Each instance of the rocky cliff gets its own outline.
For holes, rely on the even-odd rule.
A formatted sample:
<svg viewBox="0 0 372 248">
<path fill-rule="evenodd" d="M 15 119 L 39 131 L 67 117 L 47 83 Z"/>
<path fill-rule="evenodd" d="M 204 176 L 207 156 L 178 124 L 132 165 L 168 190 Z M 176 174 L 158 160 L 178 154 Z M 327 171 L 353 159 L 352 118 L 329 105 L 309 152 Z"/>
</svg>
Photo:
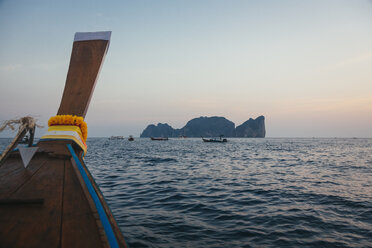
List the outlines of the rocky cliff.
<svg viewBox="0 0 372 248">
<path fill-rule="evenodd" d="M 264 116 L 260 116 L 259 118 L 253 119 L 251 118 L 239 126 L 236 127 L 235 134 L 236 137 L 249 137 L 258 138 L 265 137 L 265 132 L 266 134 L 264 120 L 265 120 Z"/>
<path fill-rule="evenodd" d="M 223 117 L 203 117 L 195 118 L 189 121 L 183 128 L 179 129 L 173 129 L 170 125 L 166 124 L 158 123 L 157 126 L 152 124 L 147 126 L 140 136 L 141 137 L 177 137 L 181 135 L 189 137 L 217 137 L 223 135 L 226 137 L 248 137 L 261 138 L 265 137 L 265 130 L 264 115 L 254 119 L 251 118 L 235 129 L 235 124 Z"/>
<path fill-rule="evenodd" d="M 167 124 L 158 123 L 157 126 L 153 125 L 154 124 L 148 125 L 148 126 L 142 133 L 140 137 L 176 137 L 178 136 L 177 131 Z"/>
<path fill-rule="evenodd" d="M 223 117 L 198 117 L 200 118 L 195 118 L 189 121 L 184 127 L 180 129 L 180 133 L 185 136 L 190 137 L 217 137 L 221 135 L 225 136 L 230 137 L 234 136 L 235 124 Z"/>
</svg>

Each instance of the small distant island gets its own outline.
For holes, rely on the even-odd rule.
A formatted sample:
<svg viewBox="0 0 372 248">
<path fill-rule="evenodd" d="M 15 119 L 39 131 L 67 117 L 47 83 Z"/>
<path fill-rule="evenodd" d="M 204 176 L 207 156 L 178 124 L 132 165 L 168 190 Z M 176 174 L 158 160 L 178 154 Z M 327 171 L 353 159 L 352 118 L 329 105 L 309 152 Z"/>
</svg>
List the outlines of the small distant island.
<svg viewBox="0 0 372 248">
<path fill-rule="evenodd" d="M 260 116 L 255 119 L 251 118 L 239 126 L 235 128 L 235 124 L 229 120 L 224 117 L 219 117 L 215 116 L 213 117 L 203 117 L 195 118 L 187 122 L 187 123 L 183 128 L 179 129 L 175 129 L 166 123 L 158 123 L 157 125 L 151 124 L 146 127 L 141 134 L 140 137 L 178 137 L 182 136 L 191 137 L 216 137 L 223 135 L 226 137 L 236 137 L 259 138 L 264 138 L 266 133 L 265 128 L 265 116 Z"/>
</svg>

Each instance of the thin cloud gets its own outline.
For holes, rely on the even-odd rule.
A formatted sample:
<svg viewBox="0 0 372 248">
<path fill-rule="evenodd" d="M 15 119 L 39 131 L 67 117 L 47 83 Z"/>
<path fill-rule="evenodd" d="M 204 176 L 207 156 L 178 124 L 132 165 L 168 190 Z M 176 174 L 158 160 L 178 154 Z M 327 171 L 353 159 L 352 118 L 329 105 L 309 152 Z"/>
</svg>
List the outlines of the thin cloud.
<svg viewBox="0 0 372 248">
<path fill-rule="evenodd" d="M 346 66 L 356 64 L 363 63 L 368 61 L 372 61 L 372 52 L 369 53 L 360 55 L 349 58 L 344 60 L 337 64 L 337 66 Z"/>
<path fill-rule="evenodd" d="M 0 71 L 7 72 L 13 72 L 21 68 L 22 68 L 23 65 L 19 64 L 8 64 L 10 65 L 0 66 Z"/>
</svg>

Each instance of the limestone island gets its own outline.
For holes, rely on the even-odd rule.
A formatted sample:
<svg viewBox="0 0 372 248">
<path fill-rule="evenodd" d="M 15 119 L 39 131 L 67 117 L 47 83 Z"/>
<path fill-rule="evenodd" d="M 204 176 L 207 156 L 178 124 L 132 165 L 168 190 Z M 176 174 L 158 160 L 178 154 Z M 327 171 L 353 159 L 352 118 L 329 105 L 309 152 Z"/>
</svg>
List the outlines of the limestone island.
<svg viewBox="0 0 372 248">
<path fill-rule="evenodd" d="M 215 116 L 213 117 L 203 117 L 195 118 L 187 122 L 187 123 L 183 128 L 179 129 L 175 129 L 166 123 L 158 123 L 157 125 L 151 124 L 146 127 L 141 134 L 140 137 L 178 137 L 182 136 L 187 137 L 216 137 L 223 135 L 226 137 L 235 137 L 258 138 L 264 138 L 266 133 L 265 128 L 265 120 L 264 116 L 260 116 L 255 119 L 251 118 L 239 126 L 235 128 L 235 124 L 229 120 L 224 117 L 219 117 Z"/>
</svg>

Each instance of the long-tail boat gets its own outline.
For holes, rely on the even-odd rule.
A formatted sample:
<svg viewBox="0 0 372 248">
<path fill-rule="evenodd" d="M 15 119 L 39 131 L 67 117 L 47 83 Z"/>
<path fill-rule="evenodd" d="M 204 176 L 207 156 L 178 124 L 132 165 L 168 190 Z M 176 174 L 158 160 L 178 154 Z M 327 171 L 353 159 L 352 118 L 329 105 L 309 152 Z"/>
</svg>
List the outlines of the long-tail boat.
<svg viewBox="0 0 372 248">
<path fill-rule="evenodd" d="M 48 123 L 49 129 L 36 145 L 29 144 L 27 148 L 14 149 L 17 144 L 23 137 L 28 129 L 22 129 L 0 161 L 0 247 L 127 247 L 124 238 L 103 196 L 84 162 L 83 157 L 87 150 L 85 143 L 87 132 L 84 120 L 100 69 L 109 45 L 111 32 L 95 32 L 93 33 L 76 33 L 74 40 L 69 68 L 64 91 L 57 116 L 51 117 Z M 28 127 L 33 140 L 34 125 Z"/>
<path fill-rule="evenodd" d="M 205 142 L 220 143 L 228 142 L 227 141 L 227 139 L 223 138 L 225 139 L 222 139 L 223 135 L 221 135 L 219 139 L 214 138 L 206 139 L 202 137 L 202 140 Z"/>
<path fill-rule="evenodd" d="M 156 141 L 168 141 L 168 137 L 164 137 L 166 138 L 162 137 L 160 137 L 154 138 L 156 137 L 151 137 L 151 140 Z"/>
</svg>

